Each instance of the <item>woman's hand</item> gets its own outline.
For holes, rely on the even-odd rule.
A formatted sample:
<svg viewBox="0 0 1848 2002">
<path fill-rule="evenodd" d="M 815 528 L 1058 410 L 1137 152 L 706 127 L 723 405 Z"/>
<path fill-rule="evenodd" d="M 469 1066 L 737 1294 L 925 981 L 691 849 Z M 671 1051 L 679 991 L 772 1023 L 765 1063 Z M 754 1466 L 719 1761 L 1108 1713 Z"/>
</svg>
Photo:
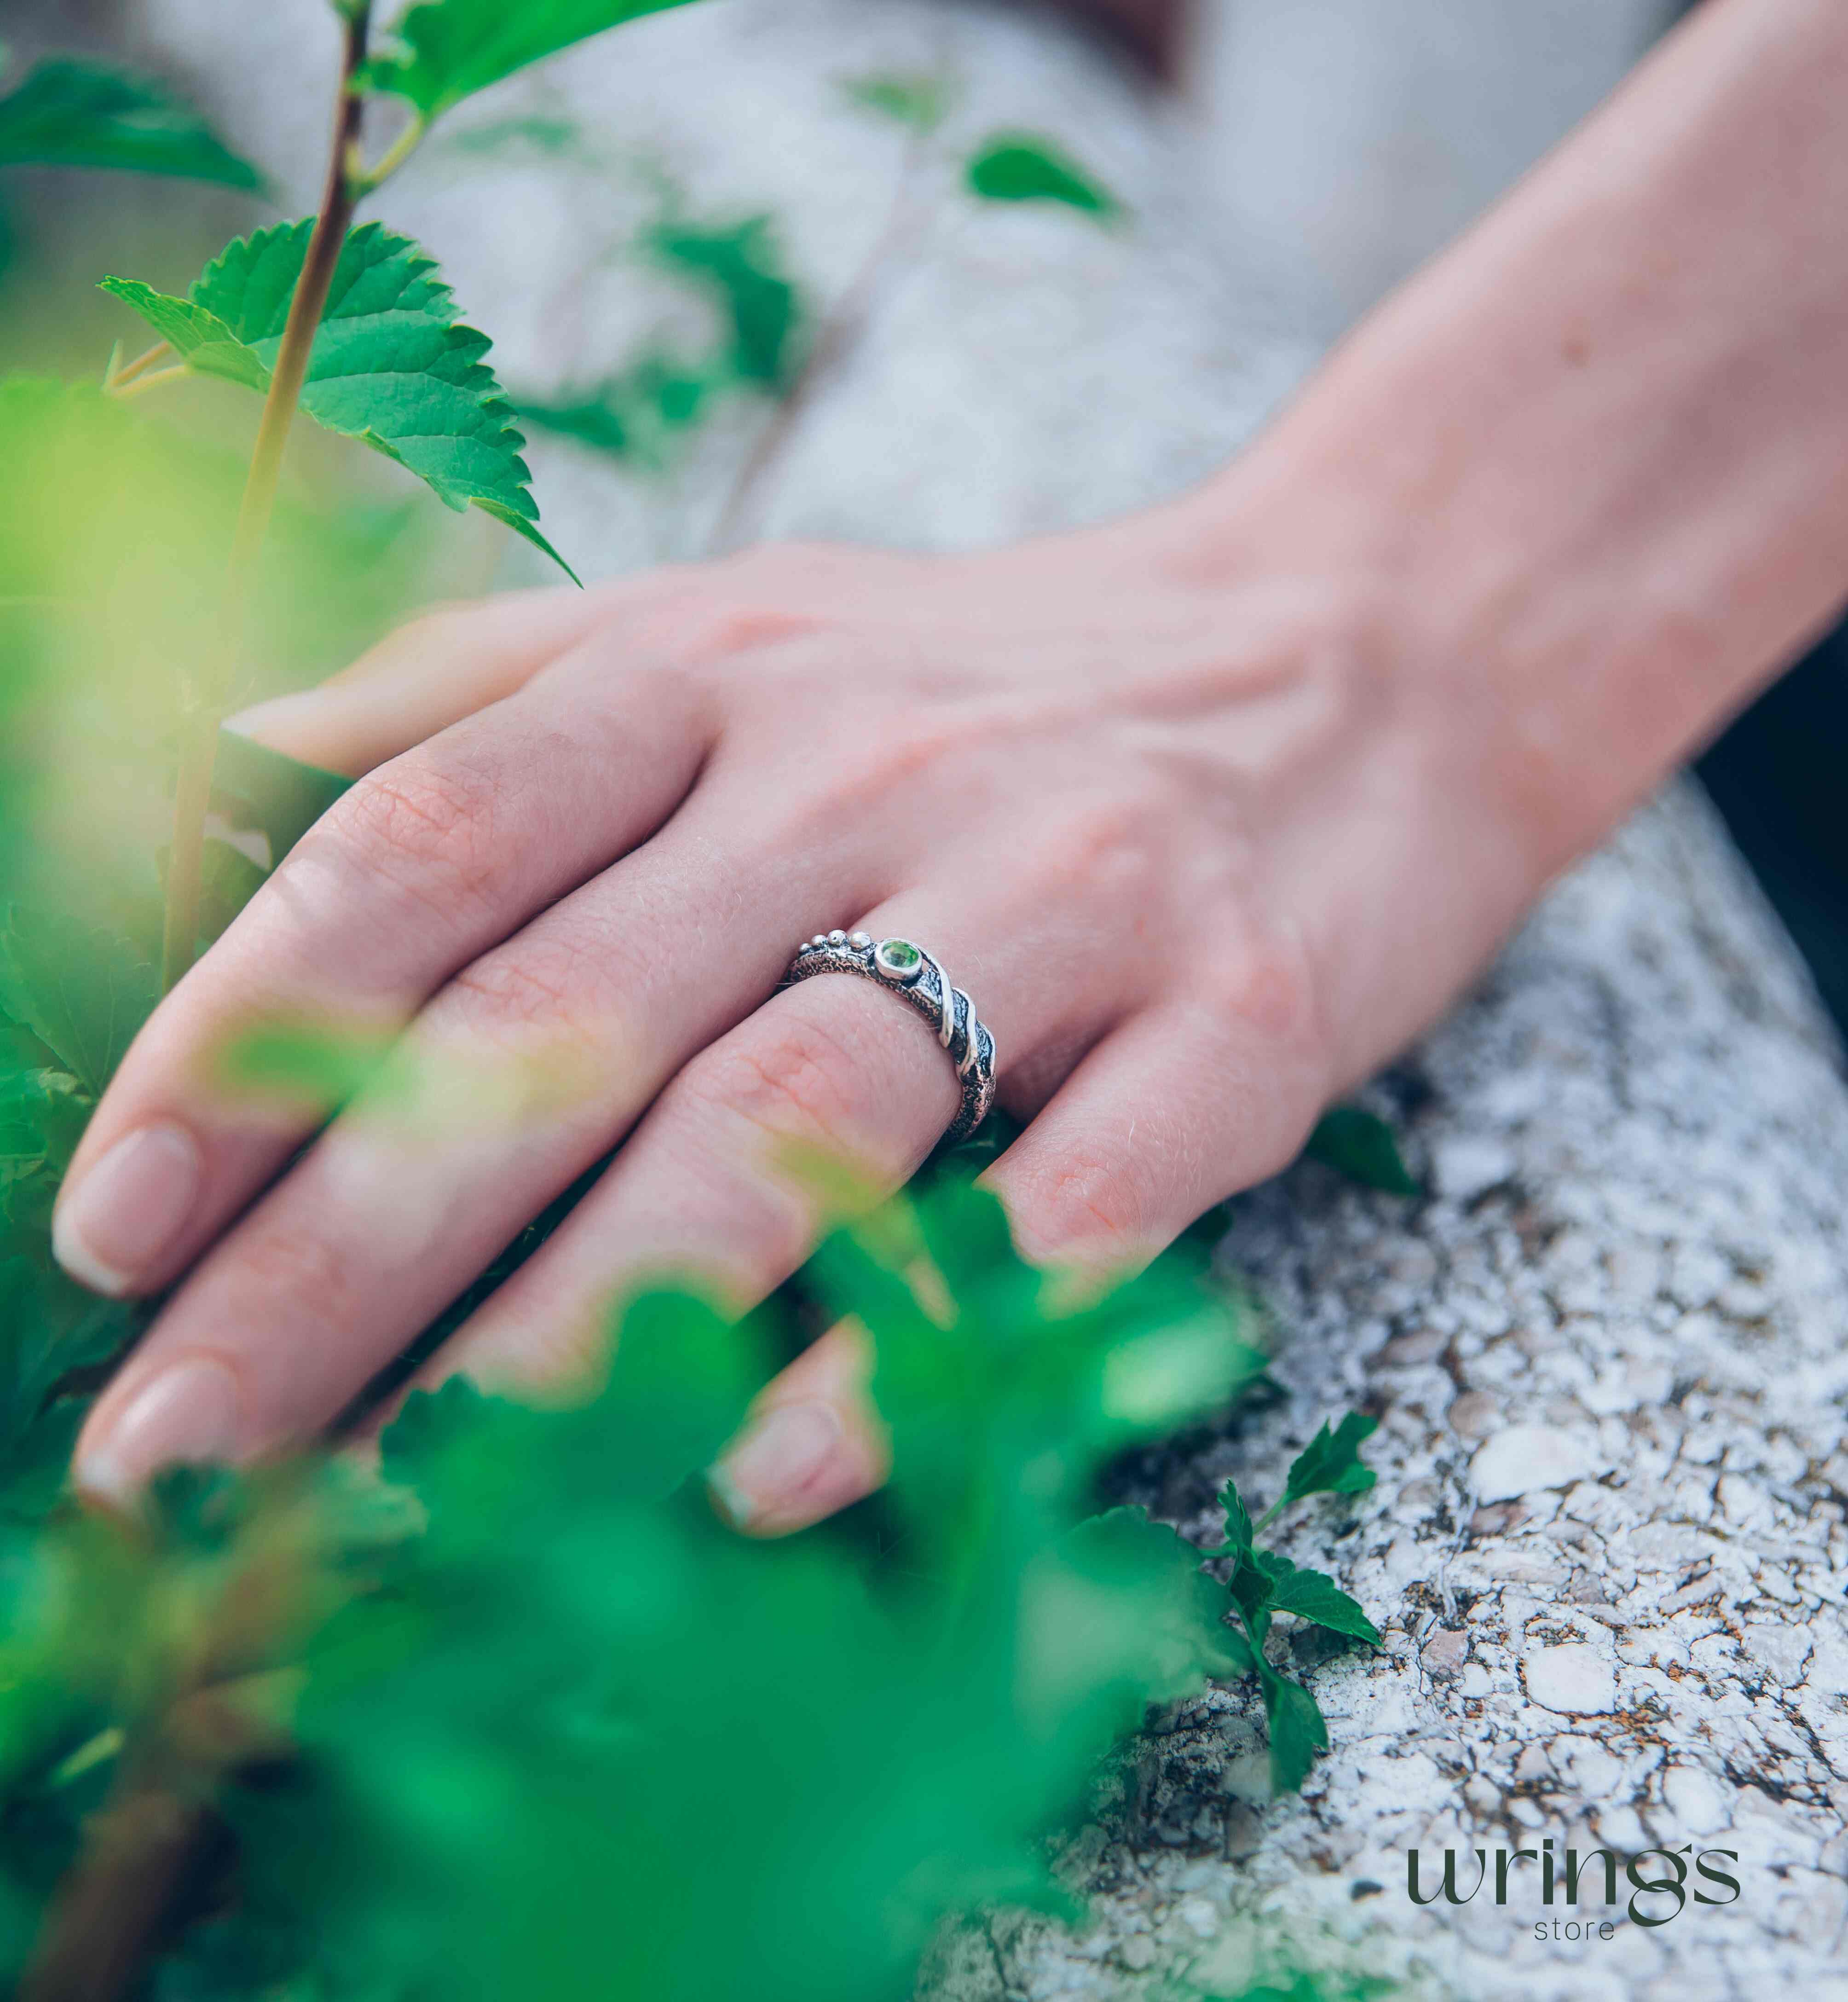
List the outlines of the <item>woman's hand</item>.
<svg viewBox="0 0 1848 2002">
<path fill-rule="evenodd" d="M 87 1484 L 120 1493 L 169 1459 L 256 1453 L 324 1426 L 542 1207 L 620 1141 L 621 1153 L 567 1223 L 435 1359 L 494 1383 L 570 1384 L 593 1369 L 612 1298 L 647 1272 L 689 1268 L 749 1301 L 794 1268 L 823 1219 L 785 1160 L 793 1143 L 844 1155 L 873 1188 L 902 1184 L 940 1137 L 958 1102 L 954 1069 L 924 1021 L 868 982 L 827 977 L 776 991 L 797 944 L 833 926 L 919 940 L 971 996 L 997 1038 L 1002 1103 L 1030 1125 L 992 1173 L 1030 1256 L 1118 1263 L 1144 1258 L 1219 1198 L 1287 1163 L 1332 1090 L 1363 1073 L 1438 1005 L 1516 901 L 1505 891 L 1459 950 L 1420 917 L 1450 860 L 1465 774 L 1442 769 L 1448 741 L 1334 580 L 1202 583 L 1180 574 L 1173 529 L 1156 521 L 990 556 L 943 560 L 788 547 L 591 592 L 537 594 L 430 616 L 327 688 L 253 713 L 245 726 L 281 749 L 368 776 L 312 830 L 142 1033 L 85 1137 L 58 1215 L 58 1253 L 72 1272 L 112 1293 L 181 1286 L 90 1421 L 78 1464 Z M 317 1138 L 217 1088 L 214 1066 L 242 1031 L 277 1020 L 399 1035 L 432 1075 L 500 1080 L 439 1147 L 406 1136 L 399 1106 L 360 1097 Z M 733 1464 L 740 1513 L 783 1526 L 863 1492 L 881 1471 L 857 1398 L 858 1355 L 841 1335 L 769 1393 L 768 1423 Z"/>
<path fill-rule="evenodd" d="M 815 1196 L 784 1170 L 793 1142 L 848 1156 L 875 1188 L 901 1183 L 945 1129 L 958 1101 L 952 1069 L 926 1023 L 868 982 L 825 977 L 776 991 L 797 943 L 832 927 L 914 938 L 936 954 L 995 1034 L 1002 1104 L 1031 1122 L 990 1174 L 1030 1256 L 1110 1264 L 1142 1258 L 1219 1198 L 1288 1161 L 1320 1108 L 1437 1013 L 1554 870 L 1591 843 L 1840 603 L 1848 578 L 1847 201 L 1848 12 L 1829 0 L 1714 0 L 1502 211 L 1376 315 L 1260 444 L 1199 495 L 1131 523 L 982 556 L 933 559 L 785 549 L 576 596 L 521 598 L 425 619 L 343 681 L 250 720 L 280 748 L 369 775 L 314 829 L 143 1031 L 84 1137 L 58 1206 L 56 1247 L 69 1270 L 107 1292 L 179 1291 L 91 1415 L 78 1455 L 82 1482 L 121 1495 L 168 1460 L 256 1453 L 320 1428 L 552 1198 L 621 1141 L 617 1158 L 560 1230 L 434 1361 L 500 1383 L 567 1385 L 591 1370 L 608 1302 L 646 1272 L 690 1266 L 748 1300 L 797 1264 L 821 1223 Z M 214 1058 L 244 1030 L 277 1017 L 398 1037 L 431 1072 L 499 1079 L 442 1146 L 407 1141 L 393 1106 L 362 1094 L 317 1139 L 214 1090 Z M 793 1527 L 866 1491 L 882 1470 L 853 1340 L 838 1332 L 778 1379 L 727 1471 L 735 1514 L 760 1530 Z"/>
</svg>

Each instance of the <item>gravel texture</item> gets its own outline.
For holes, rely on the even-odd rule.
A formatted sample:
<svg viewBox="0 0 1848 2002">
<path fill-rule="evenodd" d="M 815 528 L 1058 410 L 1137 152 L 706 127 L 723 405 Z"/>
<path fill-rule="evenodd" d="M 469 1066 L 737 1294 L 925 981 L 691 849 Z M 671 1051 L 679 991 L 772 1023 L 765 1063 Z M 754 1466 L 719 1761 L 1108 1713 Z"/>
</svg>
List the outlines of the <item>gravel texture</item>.
<svg viewBox="0 0 1848 2002">
<path fill-rule="evenodd" d="M 1244 1199 L 1224 1256 L 1255 1279 L 1276 1319 L 1281 1401 L 1132 1467 L 1128 1489 L 1203 1536 L 1226 1474 L 1264 1501 L 1318 1421 L 1357 1402 L 1380 1413 L 1378 1488 L 1357 1505 L 1302 1511 L 1284 1547 L 1337 1574 L 1385 1630 L 1376 1656 L 1288 1646 L 1328 1713 L 1334 1748 L 1296 1800 L 1266 1801 L 1260 1725 L 1239 1686 L 1164 1721 L 1111 1778 L 1065 1866 L 1095 1903 L 1085 1924 L 995 1913 L 947 1939 L 934 1979 L 967 1998 L 1234 1992 L 1275 1954 L 1476 2000 L 1848 1995 L 1836 1962 L 1848 1922 L 1847 1293 L 1841 1218 L 1848 1126 L 1840 1059 L 1791 951 L 1703 806 L 1676 789 L 1559 886 L 1467 1003 L 1375 1088 L 1430 1191 L 1416 1201 L 1359 1192 L 1310 1165 Z M 382 211 L 431 244 L 519 390 L 592 382 L 689 308 L 632 253 L 664 174 L 701 214 L 768 211 L 812 297 L 863 288 L 868 313 L 754 494 L 750 527 L 926 546 L 975 543 L 1098 516 L 1170 492 L 1215 465 L 1301 373 L 1309 351 L 1231 279 L 1181 135 L 1088 47 L 1036 17 L 889 0 L 720 0 L 643 24 L 484 102 L 392 190 Z M 1428 1894 L 1445 1849 L 1536 1849 L 1736 1851 L 1737 1900 L 1643 1925 L 1617 1906 L 1610 1941 L 1536 1941 L 1536 1863 L 1515 1865 L 1506 1903 L 1412 1903 L 1407 1853 L 1418 1850 Z M 140 32 L 190 59 L 236 134 L 301 196 L 312 185 L 323 105 L 300 81 L 327 35 L 322 0 L 228 11 L 214 0 L 147 0 Z M 549 531 L 594 575 L 705 550 L 764 416 L 741 405 L 666 480 L 644 483 L 570 446 L 538 442 L 532 455 Z M 1130 204 L 1132 222 L 1111 230 L 1063 210 L 982 208 L 959 189 L 955 162 L 991 130 L 1026 125 L 1057 134 Z M 925 156 L 842 98 L 842 78 L 925 65 L 957 75 L 957 109 Z M 461 137 L 532 115 L 572 127 L 567 148 L 470 148 Z"/>
</svg>

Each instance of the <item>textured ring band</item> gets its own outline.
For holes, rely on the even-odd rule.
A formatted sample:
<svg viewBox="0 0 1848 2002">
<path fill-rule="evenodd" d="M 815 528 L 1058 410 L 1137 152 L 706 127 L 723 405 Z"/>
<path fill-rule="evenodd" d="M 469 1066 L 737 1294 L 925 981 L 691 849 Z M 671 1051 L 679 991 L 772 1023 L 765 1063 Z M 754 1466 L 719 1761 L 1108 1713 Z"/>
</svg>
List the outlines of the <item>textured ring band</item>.
<svg viewBox="0 0 1848 2002">
<path fill-rule="evenodd" d="M 966 1138 L 980 1126 L 992 1107 L 995 1093 L 995 1044 L 990 1031 L 978 1018 L 968 995 L 952 985 L 940 964 L 925 949 L 902 937 L 875 940 L 866 932 L 837 930 L 817 935 L 799 947 L 784 977 L 784 987 L 824 972 L 850 973 L 869 979 L 900 996 L 929 1024 L 954 1066 L 963 1094 L 961 1106 L 944 1136 L 950 1142 Z"/>
</svg>

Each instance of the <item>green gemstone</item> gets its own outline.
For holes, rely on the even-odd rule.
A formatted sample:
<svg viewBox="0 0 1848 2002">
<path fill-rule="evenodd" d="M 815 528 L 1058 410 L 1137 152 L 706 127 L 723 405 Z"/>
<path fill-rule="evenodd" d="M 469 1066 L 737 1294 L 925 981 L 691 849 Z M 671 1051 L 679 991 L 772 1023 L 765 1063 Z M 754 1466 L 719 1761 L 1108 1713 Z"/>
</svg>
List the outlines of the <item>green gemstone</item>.
<svg viewBox="0 0 1848 2002">
<path fill-rule="evenodd" d="M 915 946 L 902 939 L 888 939 L 880 942 L 876 950 L 876 957 L 881 969 L 891 975 L 902 978 L 921 969 L 924 957 Z"/>
</svg>

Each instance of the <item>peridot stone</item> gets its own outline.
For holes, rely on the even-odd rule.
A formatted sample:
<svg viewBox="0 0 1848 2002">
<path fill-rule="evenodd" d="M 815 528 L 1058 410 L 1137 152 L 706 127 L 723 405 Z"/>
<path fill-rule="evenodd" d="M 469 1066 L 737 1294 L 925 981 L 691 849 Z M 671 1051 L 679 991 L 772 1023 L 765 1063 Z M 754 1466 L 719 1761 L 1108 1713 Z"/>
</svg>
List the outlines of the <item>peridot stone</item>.
<svg viewBox="0 0 1848 2002">
<path fill-rule="evenodd" d="M 922 968 L 923 955 L 913 943 L 901 939 L 883 940 L 876 948 L 875 958 L 880 970 L 892 977 L 903 979 L 915 975 Z"/>
</svg>

